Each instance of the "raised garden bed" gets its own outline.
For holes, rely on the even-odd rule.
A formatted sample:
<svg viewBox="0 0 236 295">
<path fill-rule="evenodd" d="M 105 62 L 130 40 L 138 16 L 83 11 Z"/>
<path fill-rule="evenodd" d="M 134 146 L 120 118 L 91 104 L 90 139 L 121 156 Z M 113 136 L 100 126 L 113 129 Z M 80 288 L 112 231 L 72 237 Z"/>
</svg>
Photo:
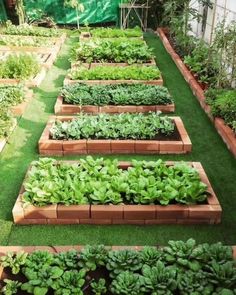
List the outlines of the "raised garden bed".
<svg viewBox="0 0 236 295">
<path fill-rule="evenodd" d="M 220 223 L 222 210 L 218 200 L 212 188 L 204 170 L 201 164 L 197 162 L 186 162 L 187 165 L 194 168 L 197 172 L 199 179 L 204 184 L 207 195 L 205 202 L 193 205 L 171 204 L 165 206 L 161 205 L 124 204 L 112 205 L 114 204 L 105 205 L 107 204 L 99 205 L 94 204 L 72 205 L 68 206 L 56 203 L 56 204 L 39 207 L 25 202 L 24 195 L 26 191 L 24 186 L 26 181 L 30 181 L 28 178 L 32 165 L 28 170 L 12 212 L 15 224 L 215 224 Z M 129 162 L 119 162 L 117 167 L 124 171 L 133 165 Z M 59 164 L 73 165 L 81 163 L 74 161 L 63 161 L 56 162 L 52 165 Z M 167 168 L 176 164 L 175 162 L 166 162 Z M 30 197 L 27 195 L 26 200 Z"/>
<path fill-rule="evenodd" d="M 13 106 L 11 107 L 11 111 L 13 114 L 13 115 L 17 116 L 21 116 L 24 112 L 27 106 L 33 97 L 33 91 L 28 89 L 25 94 L 25 98 L 23 102 L 15 106 Z"/>
<path fill-rule="evenodd" d="M 12 53 L 17 54 L 22 52 L 36 55 L 38 60 L 41 65 L 47 69 L 51 68 L 57 56 L 58 51 L 51 52 L 53 51 L 49 50 L 45 50 L 44 48 L 33 48 L 25 50 L 14 50 L 10 48 L 6 48 L 4 49 L 0 47 L 0 58 L 3 59 L 4 59 Z"/>
<path fill-rule="evenodd" d="M 68 140 L 57 140 L 51 139 L 50 131 L 53 125 L 58 121 L 62 122 L 71 121 L 74 117 L 66 116 L 59 117 L 51 116 L 43 132 L 38 144 L 40 155 L 65 155 L 96 154 L 167 154 L 182 154 L 191 152 L 192 146 L 190 139 L 180 117 L 170 117 L 173 121 L 177 133 L 173 140 L 164 138 L 160 140 L 121 140 L 99 139 L 90 139 Z"/>
<path fill-rule="evenodd" d="M 76 62 L 72 62 L 71 64 L 71 68 L 79 68 L 77 67 L 82 66 L 88 68 L 92 68 L 103 65 L 104 66 L 125 67 L 130 65 L 131 64 L 125 63 L 115 63 L 111 62 L 111 63 L 104 62 L 100 63 L 98 62 L 86 63 Z M 156 66 L 156 64 L 155 59 L 152 59 L 148 62 L 143 63 L 140 65 L 147 66 Z"/>
<path fill-rule="evenodd" d="M 92 30 L 87 32 L 85 31 L 80 33 L 80 39 L 86 39 L 95 37 L 96 38 L 106 39 L 107 38 L 118 38 L 122 37 L 127 38 L 143 38 L 143 33 L 141 30 L 141 29 L 136 28 L 132 29 L 128 29 L 122 30 L 124 29 L 110 28 L 96 28 Z"/>
<path fill-rule="evenodd" d="M 170 55 L 172 59 L 182 74 L 184 78 L 189 85 L 193 93 L 198 100 L 201 106 L 209 117 L 213 122 L 215 127 L 230 151 L 231 151 L 236 158 L 236 138 L 234 133 L 231 128 L 227 126 L 222 119 L 218 118 L 213 119 L 210 106 L 206 103 L 206 99 L 204 90 L 203 90 L 198 82 L 190 71 L 186 66 L 179 56 L 175 51 L 171 45 L 167 37 L 166 36 L 165 29 L 161 28 L 157 28 L 157 32 L 159 36 L 162 41 L 165 48 Z"/>
<path fill-rule="evenodd" d="M 18 120 L 14 119 L 11 129 L 10 129 L 7 137 L 3 137 L 1 138 L 0 136 L 0 153 L 1 153 L 7 143 L 10 136 L 12 132 L 13 132 L 17 125 L 17 121 Z"/>
<path fill-rule="evenodd" d="M 235 246 L 226 246 L 221 243 L 209 244 L 197 244 L 195 240 L 190 239 L 186 241 L 169 241 L 167 246 L 106 246 L 102 245 L 72 246 L 0 246 L 0 287 L 3 292 L 14 290 L 15 292 L 9 294 L 25 294 L 26 290 L 33 294 L 67 294 L 83 294 L 87 295 L 96 294 L 112 295 L 125 294 L 129 291 L 134 295 L 144 294 L 148 295 L 153 294 L 153 290 L 159 294 L 168 291 L 170 295 L 187 294 L 193 290 L 195 294 L 205 291 L 209 294 L 224 294 L 233 295 L 235 286 L 235 275 L 236 271 L 235 264 Z M 219 275 L 223 273 L 228 275 Z"/>
<path fill-rule="evenodd" d="M 84 84 L 76 84 L 63 87 L 58 97 L 54 108 L 57 115 L 73 115 L 81 112 L 94 113 L 108 113 L 141 112 L 159 111 L 164 112 L 174 112 L 175 108 L 173 101 L 173 99 L 166 88 L 162 86 L 158 86 L 139 84 L 131 84 L 127 85 L 123 84 L 119 85 L 95 85 L 91 86 Z"/>
<path fill-rule="evenodd" d="M 79 83 L 85 83 L 89 85 L 95 85 L 99 84 L 103 85 L 116 84 L 130 84 L 139 83 L 155 85 L 163 85 L 163 80 L 160 72 L 157 67 L 150 66 L 150 67 L 134 65 L 125 67 L 119 66 L 115 67 L 109 66 L 101 66 L 101 65 L 90 69 L 83 67 L 72 68 L 67 75 L 64 81 L 64 85 Z"/>
</svg>

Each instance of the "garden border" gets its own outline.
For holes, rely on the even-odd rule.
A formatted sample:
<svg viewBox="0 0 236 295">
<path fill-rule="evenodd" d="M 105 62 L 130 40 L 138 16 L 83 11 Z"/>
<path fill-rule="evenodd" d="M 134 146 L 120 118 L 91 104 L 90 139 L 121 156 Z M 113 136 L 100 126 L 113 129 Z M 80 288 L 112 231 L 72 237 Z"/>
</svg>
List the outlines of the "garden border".
<svg viewBox="0 0 236 295">
<path fill-rule="evenodd" d="M 222 209 L 205 172 L 200 162 L 186 162 L 197 170 L 201 179 L 208 187 L 209 196 L 207 200 L 208 203 L 203 205 L 178 205 L 180 204 L 163 206 L 159 205 L 73 205 L 69 206 L 61 205 L 50 205 L 42 207 L 38 207 L 31 205 L 24 205 L 21 198 L 24 191 L 24 180 L 12 212 L 15 225 L 16 224 L 26 225 L 29 224 L 99 224 L 103 225 L 114 224 L 134 224 L 138 225 L 165 224 L 217 224 L 221 222 Z M 119 162 L 119 167 L 122 169 L 126 169 L 131 166 L 131 162 Z M 75 163 L 79 161 L 60 161 L 58 162 Z M 167 165 L 172 165 L 176 162 L 167 161 Z M 26 179 L 31 166 L 28 167 L 25 178 Z"/>
<path fill-rule="evenodd" d="M 34 94 L 32 90 L 28 89 L 26 89 L 25 92 L 25 99 L 19 104 L 15 106 L 13 106 L 10 108 L 12 113 L 13 113 L 13 115 L 17 116 L 21 116 L 24 112 L 27 106 L 33 97 L 33 93 Z"/>
<path fill-rule="evenodd" d="M 114 39 L 118 37 L 104 37 L 104 38 L 92 36 L 93 35 L 89 32 L 81 32 L 79 38 L 82 40 L 88 40 L 93 38 L 102 39 L 102 40 L 105 39 Z M 139 39 L 144 40 L 143 36 L 137 37 L 128 37 L 124 36 L 120 38 L 135 39 Z"/>
<path fill-rule="evenodd" d="M 225 124 L 224 120 L 218 117 L 214 118 L 211 114 L 211 110 L 210 106 L 206 102 L 206 98 L 203 90 L 195 78 L 191 73 L 179 56 L 175 51 L 171 45 L 165 33 L 165 28 L 158 28 L 156 32 L 159 36 L 166 50 L 170 55 L 186 81 L 189 85 L 194 95 L 195 95 L 203 109 L 213 123 L 217 131 L 224 141 L 231 152 L 236 158 L 236 136 L 231 128 Z"/>
<path fill-rule="evenodd" d="M 73 116 L 51 116 L 38 142 L 39 153 L 42 155 L 52 156 L 53 155 L 70 155 L 93 154 L 183 154 L 191 152 L 192 148 L 192 144 L 182 121 L 180 117 L 170 116 L 174 121 L 181 138 L 180 140 L 172 141 L 146 140 L 101 140 L 89 140 L 84 139 L 78 140 L 54 140 L 50 139 L 50 130 L 54 122 L 58 119 L 62 121 L 71 120 Z"/>
<path fill-rule="evenodd" d="M 14 120 L 13 124 L 10 130 L 9 129 L 9 133 L 7 137 L 0 138 L 0 153 L 2 152 L 9 139 L 11 135 L 15 129 L 17 125 L 17 120 L 16 118 L 12 119 Z"/>
<path fill-rule="evenodd" d="M 148 112 L 155 112 L 160 111 L 165 113 L 174 112 L 175 110 L 175 104 L 159 105 L 107 105 L 103 106 L 89 105 L 85 105 L 67 104 L 63 103 L 63 97 L 59 95 L 57 98 L 54 108 L 54 111 L 56 115 L 75 115 L 78 113 L 82 112 L 95 114 L 100 113 L 134 113 L 139 112 L 143 113 Z"/>
<path fill-rule="evenodd" d="M 137 63 L 129 64 L 124 62 L 120 63 L 108 62 L 98 62 L 84 63 L 79 61 L 71 63 L 71 69 L 79 67 L 77 66 L 82 66 L 88 68 L 94 68 L 98 66 L 112 66 L 114 67 L 119 66 L 123 67 L 133 65 L 151 66 L 156 66 L 156 62 L 154 58 L 152 58 L 149 62 L 141 63 Z"/>
</svg>

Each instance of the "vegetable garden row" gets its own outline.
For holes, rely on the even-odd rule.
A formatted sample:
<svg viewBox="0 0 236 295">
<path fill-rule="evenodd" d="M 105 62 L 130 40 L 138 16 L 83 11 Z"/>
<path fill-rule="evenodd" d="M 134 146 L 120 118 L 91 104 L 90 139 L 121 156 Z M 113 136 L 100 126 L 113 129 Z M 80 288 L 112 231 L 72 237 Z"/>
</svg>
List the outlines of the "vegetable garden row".
<svg viewBox="0 0 236 295">
<path fill-rule="evenodd" d="M 137 154 L 150 155 L 167 154 L 170 160 L 173 154 L 189 154 L 192 150 L 192 143 L 181 117 L 168 114 L 175 111 L 175 101 L 165 86 L 161 71 L 156 67 L 154 51 L 147 45 L 139 28 L 123 30 L 98 28 L 80 34 L 70 51 L 71 68 L 66 75 L 54 108 L 55 116 L 49 117 L 48 122 L 38 142 L 38 152 L 42 157 L 29 166 L 12 211 L 14 223 L 20 225 L 64 225 L 68 224 L 113 225 L 133 224 L 138 225 L 183 224 L 220 224 L 222 216 L 222 208 L 201 163 L 192 161 L 143 161 L 138 160 L 122 161 L 108 159 L 105 155 L 114 154 L 128 155 Z M 197 244 L 191 239 L 186 242 L 170 241 L 169 246 L 161 248 L 147 247 L 139 251 L 129 250 L 114 251 L 103 246 L 88 246 L 78 252 L 73 250 L 60 253 L 51 249 L 47 251 L 34 251 L 26 248 L 25 254 L 18 251 L 6 255 L 7 249 L 1 252 L 0 284 L 3 294 L 135 294 L 235 294 L 236 284 L 236 270 L 232 248 L 219 244 Z M 32 97 L 30 87 L 39 86 L 48 68 L 52 65 L 65 39 L 65 34 L 59 30 L 39 28 L 26 25 L 18 26 L 10 24 L 0 32 L 0 53 L 4 57 L 0 67 L 0 112 L 2 149 L 22 113 Z M 90 155 L 74 161 L 46 157 Z M 103 158 L 94 158 L 92 154 L 103 154 Z"/>
</svg>

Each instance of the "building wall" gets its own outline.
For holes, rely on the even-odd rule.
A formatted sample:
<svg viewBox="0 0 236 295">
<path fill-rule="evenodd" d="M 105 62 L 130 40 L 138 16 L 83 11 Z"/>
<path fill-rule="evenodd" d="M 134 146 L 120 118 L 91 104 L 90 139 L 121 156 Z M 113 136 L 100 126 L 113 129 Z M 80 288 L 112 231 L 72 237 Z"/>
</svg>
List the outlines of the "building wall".
<svg viewBox="0 0 236 295">
<path fill-rule="evenodd" d="M 224 18 L 226 19 L 226 23 L 229 23 L 233 21 L 236 21 L 236 0 L 212 0 L 213 4 L 213 9 L 208 8 L 207 13 L 206 26 L 204 31 L 203 29 L 202 22 L 198 23 L 196 20 L 191 22 L 192 27 L 193 31 L 196 36 L 203 37 L 206 42 L 211 43 L 211 42 L 214 37 L 214 29 L 220 21 L 221 22 Z M 191 6 L 197 9 L 202 15 L 203 13 L 203 7 L 199 4 L 198 0 L 192 0 L 191 2 Z"/>
</svg>

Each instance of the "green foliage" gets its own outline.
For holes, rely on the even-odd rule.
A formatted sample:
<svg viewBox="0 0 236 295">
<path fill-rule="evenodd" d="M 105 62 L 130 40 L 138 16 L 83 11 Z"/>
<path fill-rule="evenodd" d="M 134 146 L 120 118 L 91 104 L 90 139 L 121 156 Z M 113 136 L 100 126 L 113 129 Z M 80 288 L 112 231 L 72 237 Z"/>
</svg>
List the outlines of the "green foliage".
<svg viewBox="0 0 236 295">
<path fill-rule="evenodd" d="M 54 295 L 82 295 L 84 294 L 82 290 L 82 288 L 85 282 L 84 278 L 86 274 L 85 270 L 76 271 L 78 270 L 72 270 L 70 271 L 65 271 L 62 276 L 61 276 L 56 280 L 55 280 L 51 286 L 54 291 Z"/>
<path fill-rule="evenodd" d="M 36 295 L 46 295 L 49 290 L 55 283 L 63 274 L 63 270 L 56 266 L 52 266 L 44 265 L 40 268 L 36 269 L 26 268 L 23 272 L 28 281 L 22 284 L 21 286 L 21 290 L 26 291 L 29 293 Z M 67 279 L 67 275 L 66 278 L 64 279 Z M 66 293 L 69 294 L 71 293 Z"/>
<path fill-rule="evenodd" d="M 160 261 L 158 261 L 155 266 L 152 266 L 144 265 L 142 269 L 142 274 L 144 278 L 144 283 L 146 290 L 152 294 L 153 295 L 171 295 L 175 293 L 173 293 L 177 288 L 177 269 L 174 267 L 167 267 Z"/>
<path fill-rule="evenodd" d="M 180 291 L 180 294 L 185 295 L 212 295 L 213 293 L 214 288 L 213 286 L 208 280 L 205 273 L 201 270 L 195 272 L 191 271 L 188 271 L 180 274 L 178 280 L 178 287 Z"/>
<path fill-rule="evenodd" d="M 207 103 L 211 106 L 211 112 L 214 117 L 220 117 L 224 119 L 226 124 L 232 127 L 234 126 L 236 119 L 236 90 L 210 89 L 206 94 L 207 99 Z"/>
<path fill-rule="evenodd" d="M 87 246 L 81 250 L 79 257 L 79 261 L 78 265 L 87 271 L 93 270 L 92 271 L 96 270 L 96 268 L 101 266 L 105 266 L 105 265 L 107 261 L 107 254 L 108 252 L 104 245 L 97 245 L 93 246 Z"/>
<path fill-rule="evenodd" d="M 72 61 L 78 61 L 87 63 L 96 62 L 107 62 L 118 63 L 127 62 L 128 64 L 141 63 L 145 63 L 150 61 L 154 57 L 151 49 L 141 40 L 134 40 L 130 39 L 119 41 L 121 40 L 114 39 L 104 40 L 93 40 L 79 43 L 75 45 L 71 52 L 71 57 Z"/>
<path fill-rule="evenodd" d="M 157 247 L 153 247 L 145 246 L 140 252 L 140 258 L 143 265 L 146 265 L 150 266 L 155 265 L 155 263 L 163 258 L 162 255 L 162 251 L 156 248 Z"/>
<path fill-rule="evenodd" d="M 8 106 L 7 106 L 3 104 L 1 105 L 0 103 L 0 138 L 7 137 L 10 133 L 15 123 L 16 122 L 11 113 Z"/>
<path fill-rule="evenodd" d="M 77 251 L 72 249 L 72 250 L 65 252 L 61 252 L 54 255 L 54 264 L 60 267 L 60 269 L 67 270 L 75 269 L 78 267 L 79 257 L 78 253 Z"/>
<path fill-rule="evenodd" d="M 98 295 L 106 294 L 107 290 L 106 285 L 106 283 L 105 279 L 101 278 L 97 281 L 98 282 L 94 281 L 91 284 L 93 294 Z"/>
<path fill-rule="evenodd" d="M 32 55 L 26 54 L 21 54 L 12 54 L 7 57 L 0 65 L 0 78 L 19 79 L 24 80 L 33 77 L 39 72 L 40 68 L 39 62 L 38 62 L 36 57 Z"/>
<path fill-rule="evenodd" d="M 34 251 L 32 254 L 28 255 L 26 261 L 25 260 L 25 265 L 24 272 L 27 272 L 28 270 L 32 270 L 36 271 L 44 267 L 51 266 L 54 260 L 53 254 L 47 251 Z"/>
<path fill-rule="evenodd" d="M 6 279 L 4 279 L 5 286 L 0 291 L 0 292 L 5 295 L 10 295 L 17 294 L 18 290 L 22 283 L 21 283 L 17 281 Z"/>
<path fill-rule="evenodd" d="M 96 105 L 100 106 L 107 105 L 165 105 L 173 103 L 173 99 L 170 95 L 166 87 L 160 86 L 140 84 L 128 84 L 106 85 L 90 85 L 79 83 L 68 85 L 63 87 L 61 91 L 61 95 L 66 103 L 69 103 L 81 105 Z"/>
<path fill-rule="evenodd" d="M 159 68 L 152 66 L 148 66 L 132 65 L 127 67 L 117 66 L 97 66 L 93 68 L 89 69 L 84 67 L 80 67 L 73 69 L 69 70 L 69 77 L 73 80 L 146 80 L 150 81 L 151 80 L 155 80 L 161 78 L 161 74 Z"/>
<path fill-rule="evenodd" d="M 128 37 L 126 38 L 135 37 L 142 37 L 143 34 L 141 29 L 138 27 L 136 27 L 132 29 L 126 29 L 124 30 L 116 28 L 96 28 L 91 30 L 92 37 L 103 38 L 111 38 Z"/>
<path fill-rule="evenodd" d="M 0 104 L 1 108 L 4 104 L 4 106 L 14 106 L 21 103 L 24 99 L 25 91 L 22 86 L 17 86 L 3 85 L 1 86 L 0 87 Z"/>
<path fill-rule="evenodd" d="M 30 36 L 49 37 L 58 37 L 62 34 L 61 33 L 59 30 L 48 28 L 38 27 L 26 24 L 27 23 L 16 26 L 9 22 L 7 22 L 7 26 L 1 30 L 2 35 L 3 34 L 10 35 L 17 35 Z"/>
<path fill-rule="evenodd" d="M 54 41 L 48 38 L 32 36 L 28 37 L 27 36 L 22 38 L 22 36 L 6 35 L 0 35 L 0 45 L 9 46 L 28 46 L 39 47 L 43 46 L 43 47 L 47 46 L 49 47 L 53 45 Z"/>
<path fill-rule="evenodd" d="M 112 278 L 116 278 L 116 276 L 125 271 L 135 272 L 140 270 L 142 266 L 142 265 L 139 252 L 126 249 L 118 251 L 110 251 L 108 254 L 108 260 L 106 266 L 106 268 L 110 271 L 110 275 Z"/>
<path fill-rule="evenodd" d="M 24 252 L 19 252 L 15 254 L 15 253 L 10 252 L 5 256 L 1 256 L 0 259 L 0 263 L 1 267 L 5 268 L 8 267 L 10 268 L 13 274 L 17 274 L 20 272 L 20 268 L 26 264 L 27 256 L 28 254 Z"/>
<path fill-rule="evenodd" d="M 81 139 L 94 139 L 92 138 L 101 139 L 155 139 L 157 135 L 165 135 L 165 136 L 173 134 L 175 125 L 172 119 L 166 116 L 162 117 L 157 113 L 153 113 L 143 114 L 144 113 L 135 114 L 125 113 L 112 115 L 103 113 L 95 116 L 92 116 L 88 114 L 81 114 L 70 121 L 63 121 L 57 120 L 50 130 L 51 139 L 63 139 L 67 140 L 72 139 L 72 140 Z"/>
<path fill-rule="evenodd" d="M 119 169 L 117 160 L 112 160 L 94 159 L 90 156 L 85 159 L 80 159 L 79 164 L 70 164 L 60 163 L 56 164 L 55 160 L 44 158 L 32 163 L 32 167 L 24 184 L 25 192 L 23 195 L 23 201 L 38 206 L 43 206 L 47 204 L 64 204 L 68 205 L 73 204 L 118 204 L 122 203 L 137 204 L 158 204 L 167 205 L 172 201 L 185 204 L 195 204 L 200 203 L 207 198 L 207 186 L 201 182 L 198 172 L 185 163 L 168 166 L 160 160 L 155 162 L 144 162 L 133 161 L 133 166 L 126 170 Z M 173 260 L 175 259 L 174 253 Z"/>
<path fill-rule="evenodd" d="M 112 282 L 111 286 L 111 290 L 114 295 L 143 295 L 145 290 L 144 285 L 144 281 L 142 276 L 136 273 L 128 272 L 130 271 L 124 271 L 126 272 L 121 272 Z"/>
</svg>

